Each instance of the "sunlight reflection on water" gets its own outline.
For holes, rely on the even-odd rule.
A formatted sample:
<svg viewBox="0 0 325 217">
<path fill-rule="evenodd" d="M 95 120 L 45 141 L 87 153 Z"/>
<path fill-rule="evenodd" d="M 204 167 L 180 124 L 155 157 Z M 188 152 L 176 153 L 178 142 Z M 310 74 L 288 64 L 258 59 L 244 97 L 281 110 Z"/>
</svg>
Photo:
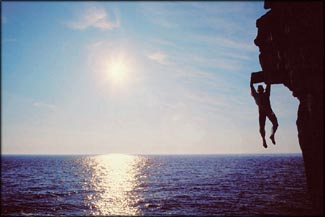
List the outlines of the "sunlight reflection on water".
<svg viewBox="0 0 325 217">
<path fill-rule="evenodd" d="M 302 155 L 241 155 L 151 156 L 140 156 L 118 155 L 114 154 L 102 156 L 3 156 L 1 164 L 1 182 L 2 186 L 1 211 L 2 216 L 19 216 L 23 215 L 36 216 L 105 216 L 117 215 L 121 216 L 142 215 L 156 216 L 179 215 L 188 215 L 209 216 L 213 215 L 230 216 L 273 215 L 290 216 L 311 216 L 313 212 L 307 188 Z"/>
<path fill-rule="evenodd" d="M 139 207 L 137 205 L 141 197 L 136 191 L 136 189 L 140 184 L 141 172 L 146 160 L 144 157 L 119 154 L 110 154 L 108 155 L 95 156 L 87 159 L 84 163 L 89 167 L 90 167 L 91 173 L 90 183 L 86 183 L 91 186 L 93 193 L 88 195 L 86 199 L 88 204 L 91 208 L 91 215 L 136 215 L 140 213 Z"/>
</svg>

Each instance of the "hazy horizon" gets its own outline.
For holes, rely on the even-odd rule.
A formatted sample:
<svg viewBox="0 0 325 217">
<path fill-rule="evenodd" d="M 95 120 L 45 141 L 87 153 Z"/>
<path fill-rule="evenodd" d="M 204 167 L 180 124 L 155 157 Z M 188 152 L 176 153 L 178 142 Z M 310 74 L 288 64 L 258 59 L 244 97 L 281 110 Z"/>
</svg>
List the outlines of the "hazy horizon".
<svg viewBox="0 0 325 217">
<path fill-rule="evenodd" d="M 277 145 L 273 145 L 269 139 L 271 124 L 267 119 L 266 126 L 267 149 L 263 148 L 258 125 L 258 108 L 250 94 L 249 81 L 251 72 L 261 71 L 258 47 L 253 44 L 257 33 L 256 20 L 268 11 L 263 8 L 264 2 L 218 2 L 3 2 L 1 20 L 2 42 L 2 122 L 1 151 L 3 155 L 10 154 L 54 155 L 107 154 L 112 153 L 153 155 L 170 154 L 254 154 L 301 153 L 296 125 L 298 101 L 284 85 L 271 85 L 271 105 L 278 118 L 279 126 L 276 136 Z"/>
</svg>

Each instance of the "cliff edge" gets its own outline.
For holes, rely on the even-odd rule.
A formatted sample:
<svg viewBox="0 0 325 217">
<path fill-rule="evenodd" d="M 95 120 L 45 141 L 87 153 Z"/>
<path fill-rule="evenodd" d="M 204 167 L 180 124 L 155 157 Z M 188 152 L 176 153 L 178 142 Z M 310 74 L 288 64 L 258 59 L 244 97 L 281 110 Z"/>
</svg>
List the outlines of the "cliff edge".
<svg viewBox="0 0 325 217">
<path fill-rule="evenodd" d="M 300 103 L 298 108 L 297 121 L 298 137 L 304 160 L 307 182 L 314 208 L 315 215 L 323 215 L 323 147 L 324 143 L 323 100 L 323 70 L 324 60 L 323 27 L 323 1 L 270 1 L 264 0 L 264 9 L 269 9 L 264 15 L 257 19 L 256 24 L 258 31 L 256 39 L 254 41 L 259 48 L 260 52 L 259 59 L 262 71 L 257 73 L 255 77 L 260 81 L 267 81 L 273 84 L 284 84 L 292 92 L 293 96 L 298 98 Z"/>
</svg>

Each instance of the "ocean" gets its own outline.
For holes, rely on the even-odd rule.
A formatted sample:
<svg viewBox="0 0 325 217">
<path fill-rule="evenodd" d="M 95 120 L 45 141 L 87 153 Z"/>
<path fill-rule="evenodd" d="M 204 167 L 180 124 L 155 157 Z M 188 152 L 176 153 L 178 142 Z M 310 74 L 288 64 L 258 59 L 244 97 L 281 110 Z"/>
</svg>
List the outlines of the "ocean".
<svg viewBox="0 0 325 217">
<path fill-rule="evenodd" d="M 286 215 L 303 216 L 311 213 L 311 202 L 308 194 L 302 156 L 298 154 L 254 155 L 137 155 L 110 154 L 106 155 L 72 156 L 57 156 L 1 155 L 1 215 L 79 215 L 201 215 L 237 215 L 241 216 L 252 215 Z"/>
</svg>

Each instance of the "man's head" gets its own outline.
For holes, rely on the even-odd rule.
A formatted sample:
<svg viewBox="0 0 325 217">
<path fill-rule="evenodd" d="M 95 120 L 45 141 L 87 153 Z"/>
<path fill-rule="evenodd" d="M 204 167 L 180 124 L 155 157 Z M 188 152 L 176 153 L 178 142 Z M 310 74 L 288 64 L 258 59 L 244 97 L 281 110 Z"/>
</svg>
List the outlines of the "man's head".
<svg viewBox="0 0 325 217">
<path fill-rule="evenodd" d="M 258 85 L 257 92 L 259 93 L 263 93 L 264 91 L 263 85 Z"/>
</svg>

